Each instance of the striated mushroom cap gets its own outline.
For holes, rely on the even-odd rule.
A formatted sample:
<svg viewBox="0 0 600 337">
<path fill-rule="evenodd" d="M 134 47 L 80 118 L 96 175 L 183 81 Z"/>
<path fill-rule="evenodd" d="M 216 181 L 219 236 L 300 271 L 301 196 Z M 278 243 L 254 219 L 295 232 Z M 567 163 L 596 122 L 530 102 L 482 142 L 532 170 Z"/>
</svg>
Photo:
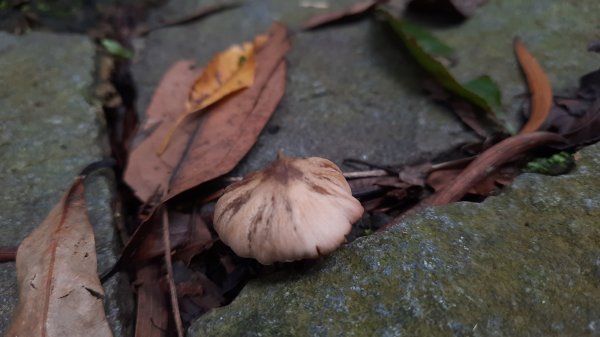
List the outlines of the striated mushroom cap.
<svg viewBox="0 0 600 337">
<path fill-rule="evenodd" d="M 330 253 L 345 241 L 345 236 L 351 229 L 351 225 L 361 217 L 364 211 L 359 201 L 352 196 L 350 188 L 338 167 L 329 160 L 317 157 L 305 158 L 290 158 L 279 154 L 278 159 L 262 170 L 248 175 L 241 181 L 229 186 L 222 197 L 217 202 L 214 214 L 214 227 L 222 241 L 233 249 L 236 254 L 243 257 L 253 257 L 263 264 L 313 258 Z"/>
</svg>

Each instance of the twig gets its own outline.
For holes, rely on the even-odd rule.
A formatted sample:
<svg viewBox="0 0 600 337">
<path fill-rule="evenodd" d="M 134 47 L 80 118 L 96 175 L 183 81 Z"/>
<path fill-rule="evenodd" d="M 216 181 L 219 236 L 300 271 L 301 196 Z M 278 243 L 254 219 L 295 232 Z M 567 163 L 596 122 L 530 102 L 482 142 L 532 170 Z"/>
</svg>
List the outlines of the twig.
<svg viewBox="0 0 600 337">
<path fill-rule="evenodd" d="M 379 169 L 375 169 L 377 170 L 360 171 L 352 172 L 344 172 L 343 175 L 346 179 L 362 178 L 375 177 L 386 176 L 390 174 L 385 170 Z"/>
<path fill-rule="evenodd" d="M 12 262 L 16 260 L 16 255 L 18 247 L 16 246 L 11 246 L 9 247 L 0 247 L 0 263 L 8 262 Z"/>
<path fill-rule="evenodd" d="M 166 207 L 163 210 L 163 229 L 164 251 L 164 255 L 167 272 L 167 280 L 169 285 L 169 289 L 172 309 L 178 337 L 184 337 L 183 326 L 181 319 L 181 316 L 178 303 L 177 292 L 173 276 L 173 269 L 171 255 L 170 233 L 169 224 L 168 213 Z"/>
</svg>

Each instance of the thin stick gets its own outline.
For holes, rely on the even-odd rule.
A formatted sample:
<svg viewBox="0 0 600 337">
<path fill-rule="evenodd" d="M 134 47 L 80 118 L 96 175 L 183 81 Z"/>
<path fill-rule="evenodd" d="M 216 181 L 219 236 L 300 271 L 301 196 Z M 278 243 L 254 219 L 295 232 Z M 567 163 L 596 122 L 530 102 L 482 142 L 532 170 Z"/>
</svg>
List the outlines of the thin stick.
<svg viewBox="0 0 600 337">
<path fill-rule="evenodd" d="M 167 276 L 169 287 L 172 309 L 178 337 L 184 337 L 183 327 L 178 303 L 177 292 L 175 284 L 173 277 L 173 269 L 172 265 L 171 252 L 170 233 L 168 214 L 166 207 L 163 210 L 163 229 L 164 251 L 164 255 L 166 266 L 167 272 Z"/>
<path fill-rule="evenodd" d="M 0 247 L 0 263 L 8 262 L 12 262 L 16 260 L 16 255 L 18 247 L 16 246 L 11 246 L 9 247 Z"/>
<path fill-rule="evenodd" d="M 343 176 L 347 179 L 374 177 L 386 176 L 390 174 L 386 171 L 381 169 L 377 169 L 375 170 L 362 171 L 350 172 L 345 172 L 344 171 Z"/>
</svg>

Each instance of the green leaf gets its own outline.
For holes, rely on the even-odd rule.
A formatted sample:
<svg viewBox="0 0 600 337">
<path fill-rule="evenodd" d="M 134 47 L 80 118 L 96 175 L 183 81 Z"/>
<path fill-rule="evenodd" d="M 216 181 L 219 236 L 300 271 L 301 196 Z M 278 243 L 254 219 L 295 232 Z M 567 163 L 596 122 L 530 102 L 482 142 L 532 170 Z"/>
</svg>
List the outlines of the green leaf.
<svg viewBox="0 0 600 337">
<path fill-rule="evenodd" d="M 403 42 L 416 61 L 442 85 L 445 89 L 454 94 L 463 98 L 483 110 L 494 123 L 505 129 L 497 117 L 503 116 L 501 105 L 501 94 L 499 88 L 489 76 L 482 76 L 463 84 L 459 83 L 442 62 L 440 62 L 440 57 L 448 56 L 452 53 L 452 49 L 425 30 L 411 23 L 406 22 L 399 19 L 389 12 L 384 9 L 379 10 Z"/>
<path fill-rule="evenodd" d="M 487 75 L 483 75 L 463 84 L 463 87 L 467 90 L 475 94 L 484 99 L 491 108 L 494 113 L 499 117 L 503 116 L 502 107 L 501 97 L 501 93 L 499 88 L 492 78 Z"/>
<path fill-rule="evenodd" d="M 112 39 L 104 38 L 106 39 L 101 39 L 100 43 L 107 51 L 109 53 L 112 55 L 127 59 L 131 59 L 134 55 L 133 51 L 122 46 L 118 41 Z"/>
<path fill-rule="evenodd" d="M 445 44 L 439 40 L 434 36 L 427 31 L 409 22 L 402 22 L 402 29 L 405 34 L 414 38 L 418 43 L 425 53 L 434 56 L 450 56 L 454 53 L 453 49 Z"/>
<path fill-rule="evenodd" d="M 574 166 L 575 161 L 572 154 L 565 152 L 560 152 L 546 158 L 537 158 L 527 163 L 524 169 L 525 172 L 536 173 L 548 175 L 558 175 L 566 173 Z"/>
</svg>

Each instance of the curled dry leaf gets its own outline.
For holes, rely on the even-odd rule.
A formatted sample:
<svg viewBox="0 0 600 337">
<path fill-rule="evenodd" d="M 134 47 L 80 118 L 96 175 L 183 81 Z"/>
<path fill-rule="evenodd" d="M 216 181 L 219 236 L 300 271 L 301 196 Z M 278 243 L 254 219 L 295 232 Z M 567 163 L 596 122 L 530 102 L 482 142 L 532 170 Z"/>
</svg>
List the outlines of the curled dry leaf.
<svg viewBox="0 0 600 337">
<path fill-rule="evenodd" d="M 517 38 L 514 42 L 514 46 L 515 52 L 527 81 L 531 95 L 531 110 L 529 119 L 519 132 L 521 134 L 533 132 L 539 129 L 546 119 L 549 113 L 553 103 L 552 98 L 552 89 L 549 80 L 546 75 L 541 66 L 534 56 L 529 52 L 522 41 Z"/>
<path fill-rule="evenodd" d="M 162 80 L 150 105 L 148 112 L 148 119 L 142 131 L 151 134 L 145 139 L 131 152 L 124 178 L 141 200 L 148 200 L 157 190 L 168 191 L 166 199 L 229 172 L 251 148 L 285 92 L 285 75 L 286 71 L 284 57 L 289 49 L 286 28 L 276 22 L 268 32 L 266 41 L 256 52 L 256 74 L 252 86 L 213 105 L 200 118 L 190 118 L 188 123 L 184 123 L 173 136 L 169 146 L 161 156 L 157 155 L 156 151 L 174 124 L 185 100 L 189 89 L 197 76 L 197 71 L 190 68 L 190 62 L 179 62 L 170 69 Z"/>
<path fill-rule="evenodd" d="M 14 312 L 11 324 L 5 336 L 54 336 L 59 337 L 78 336 L 103 337 L 112 336 L 104 311 L 103 300 L 104 292 L 97 274 L 95 242 L 92 227 L 88 219 L 84 195 L 83 177 L 78 177 L 67 193 L 46 218 L 19 246 L 16 259 L 17 279 L 19 290 L 19 302 Z"/>
<path fill-rule="evenodd" d="M 256 37 L 254 42 L 247 42 L 241 45 L 234 45 L 223 52 L 216 55 L 208 64 L 204 69 L 190 90 L 185 110 L 178 118 L 163 141 L 159 150 L 159 154 L 162 154 L 168 145 L 173 134 L 183 121 L 192 114 L 201 110 L 209 106 L 231 94 L 252 85 L 254 79 L 256 67 L 255 54 L 256 49 L 264 43 L 266 38 L 263 34 Z"/>
<path fill-rule="evenodd" d="M 456 175 L 452 181 L 439 187 L 435 194 L 423 200 L 417 205 L 405 212 L 399 215 L 386 225 L 379 229 L 384 230 L 408 216 L 414 214 L 425 207 L 442 205 L 458 201 L 468 193 L 473 190 L 476 185 L 496 171 L 497 168 L 507 163 L 532 150 L 540 147 L 567 143 L 566 139 L 554 133 L 540 131 L 513 136 L 502 141 L 487 149 L 472 161 L 466 168 Z M 511 177 L 503 177 L 500 174 L 499 184 Z M 451 169 L 451 167 L 447 167 L 443 169 Z"/>
<path fill-rule="evenodd" d="M 214 227 L 222 241 L 232 249 L 239 256 L 256 258 L 261 264 L 267 264 L 311 258 L 330 253 L 345 241 L 345 235 L 349 233 L 352 223 L 356 222 L 363 214 L 363 208 L 358 200 L 353 197 L 349 186 L 338 167 L 330 161 L 322 158 L 314 157 L 302 159 L 285 157 L 281 153 L 278 159 L 261 171 L 250 174 L 241 181 L 230 186 L 216 204 L 214 216 Z"/>
<path fill-rule="evenodd" d="M 557 134 L 546 132 L 534 132 L 530 133 L 514 136 L 504 140 L 486 150 L 468 165 L 455 179 L 452 183 L 446 186 L 427 199 L 422 202 L 422 207 L 440 205 L 458 201 L 472 188 L 500 166 L 533 149 L 546 145 L 567 142 L 564 138 Z"/>
<path fill-rule="evenodd" d="M 321 14 L 316 15 L 307 20 L 302 26 L 303 29 L 308 30 L 316 28 L 332 23 L 346 19 L 359 16 L 368 12 L 373 9 L 376 5 L 386 1 L 378 0 L 369 0 L 363 1 L 354 4 L 348 8 L 343 9 L 335 11 L 329 13 Z"/>
</svg>

